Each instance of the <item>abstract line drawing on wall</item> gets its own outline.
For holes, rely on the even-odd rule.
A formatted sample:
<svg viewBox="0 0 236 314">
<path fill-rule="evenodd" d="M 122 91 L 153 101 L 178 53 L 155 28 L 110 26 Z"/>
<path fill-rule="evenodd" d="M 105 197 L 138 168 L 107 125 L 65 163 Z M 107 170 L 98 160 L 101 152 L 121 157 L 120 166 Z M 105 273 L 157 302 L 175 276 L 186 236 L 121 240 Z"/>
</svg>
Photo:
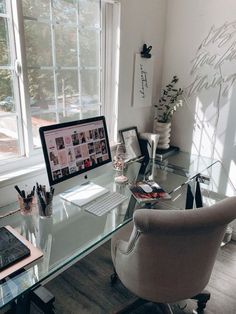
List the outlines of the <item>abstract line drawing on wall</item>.
<svg viewBox="0 0 236 314">
<path fill-rule="evenodd" d="M 193 76 L 193 80 L 186 89 L 187 95 L 189 97 L 202 91 L 221 86 L 221 96 L 227 97 L 236 79 L 236 31 L 235 33 L 236 25 L 236 20 L 231 22 L 226 22 L 222 25 L 218 27 L 214 25 L 211 27 L 208 33 L 201 43 L 192 61 L 192 65 L 190 75 Z"/>
</svg>

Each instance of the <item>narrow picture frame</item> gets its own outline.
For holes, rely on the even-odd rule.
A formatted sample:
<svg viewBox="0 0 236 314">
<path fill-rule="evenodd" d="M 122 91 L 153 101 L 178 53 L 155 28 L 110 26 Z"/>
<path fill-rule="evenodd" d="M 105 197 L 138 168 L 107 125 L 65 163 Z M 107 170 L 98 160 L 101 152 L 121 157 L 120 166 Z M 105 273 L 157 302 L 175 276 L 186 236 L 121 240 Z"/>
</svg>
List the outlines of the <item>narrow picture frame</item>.
<svg viewBox="0 0 236 314">
<path fill-rule="evenodd" d="M 127 154 L 127 157 L 126 162 L 137 159 L 141 157 L 142 157 L 141 149 L 140 147 L 138 134 L 137 127 L 133 126 L 128 128 L 119 130 L 119 133 L 122 141 L 125 145 Z"/>
</svg>

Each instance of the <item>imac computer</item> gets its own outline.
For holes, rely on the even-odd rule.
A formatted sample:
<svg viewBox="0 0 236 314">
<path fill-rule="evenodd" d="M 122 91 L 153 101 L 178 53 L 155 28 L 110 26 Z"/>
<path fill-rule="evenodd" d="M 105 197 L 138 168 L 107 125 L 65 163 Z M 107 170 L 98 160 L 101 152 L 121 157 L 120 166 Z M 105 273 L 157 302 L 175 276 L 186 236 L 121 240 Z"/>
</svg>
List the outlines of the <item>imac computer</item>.
<svg viewBox="0 0 236 314">
<path fill-rule="evenodd" d="M 64 181 L 69 181 L 68 179 L 75 177 L 78 185 L 84 183 L 89 180 L 87 178 L 92 170 L 111 162 L 111 155 L 107 130 L 104 115 L 92 118 L 57 124 L 41 127 L 39 130 L 49 183 L 52 186 L 57 185 L 63 181 L 65 189 L 60 188 L 59 191 L 65 191 L 67 186 L 70 186 Z"/>
<path fill-rule="evenodd" d="M 111 162 L 111 155 L 105 119 L 104 115 L 92 118 L 46 126 L 39 129 L 49 182 L 51 186 L 67 181 L 73 177 L 79 178 L 76 185 L 71 189 L 67 189 L 66 184 L 60 196 L 64 199 L 75 204 L 96 215 L 101 216 L 123 202 L 127 197 L 118 193 L 109 191 L 109 189 L 89 181 L 88 174 L 94 170 Z"/>
</svg>

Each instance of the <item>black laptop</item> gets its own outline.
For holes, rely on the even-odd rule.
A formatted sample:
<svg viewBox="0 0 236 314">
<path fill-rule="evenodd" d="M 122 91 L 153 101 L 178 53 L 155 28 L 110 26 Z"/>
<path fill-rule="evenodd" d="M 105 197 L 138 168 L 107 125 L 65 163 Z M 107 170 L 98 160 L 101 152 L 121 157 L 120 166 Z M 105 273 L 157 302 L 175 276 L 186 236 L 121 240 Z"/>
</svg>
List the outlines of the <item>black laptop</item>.
<svg viewBox="0 0 236 314">
<path fill-rule="evenodd" d="M 2 271 L 8 267 L 12 265 L 29 256 L 30 254 L 30 249 L 24 244 L 6 228 L 1 226 L 0 231 L 0 271 Z"/>
</svg>

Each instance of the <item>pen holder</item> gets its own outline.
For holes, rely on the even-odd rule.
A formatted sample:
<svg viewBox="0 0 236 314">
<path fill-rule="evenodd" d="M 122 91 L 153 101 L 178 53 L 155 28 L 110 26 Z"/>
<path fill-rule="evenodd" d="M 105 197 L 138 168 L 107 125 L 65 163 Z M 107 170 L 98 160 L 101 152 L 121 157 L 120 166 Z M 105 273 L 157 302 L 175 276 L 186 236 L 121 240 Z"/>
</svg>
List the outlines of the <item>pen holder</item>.
<svg viewBox="0 0 236 314">
<path fill-rule="evenodd" d="M 48 217 L 52 216 L 52 206 L 53 200 L 54 188 L 52 187 L 50 187 L 50 191 L 47 191 L 45 185 L 39 185 L 36 181 L 36 193 L 38 202 L 38 206 L 39 216 L 44 217 Z"/>
<path fill-rule="evenodd" d="M 18 202 L 20 207 L 20 211 L 22 215 L 31 215 L 33 210 L 35 209 L 36 203 L 36 199 L 34 195 L 26 198 L 22 198 L 19 194 L 18 196 Z"/>
<path fill-rule="evenodd" d="M 44 204 L 42 204 L 38 199 L 38 208 L 39 216 L 44 217 L 51 217 L 52 215 L 52 201 L 48 202 L 50 203 Z"/>
</svg>

